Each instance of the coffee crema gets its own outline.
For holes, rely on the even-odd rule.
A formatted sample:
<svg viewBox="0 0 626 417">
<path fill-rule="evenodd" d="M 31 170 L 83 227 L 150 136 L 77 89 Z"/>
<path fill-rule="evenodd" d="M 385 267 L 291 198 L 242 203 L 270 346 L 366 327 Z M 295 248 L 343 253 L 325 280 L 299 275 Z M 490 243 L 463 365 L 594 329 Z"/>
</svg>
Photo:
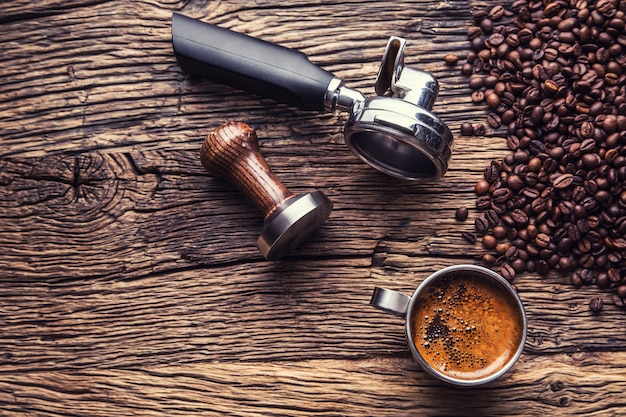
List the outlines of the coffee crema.
<svg viewBox="0 0 626 417">
<path fill-rule="evenodd" d="M 498 372 L 514 357 L 523 337 L 523 322 L 514 297 L 486 276 L 465 272 L 448 275 L 435 280 L 420 292 L 414 311 L 411 324 L 414 343 L 419 353 L 429 366 L 438 372 L 453 378 L 465 380 L 475 380 L 485 378 Z"/>
</svg>

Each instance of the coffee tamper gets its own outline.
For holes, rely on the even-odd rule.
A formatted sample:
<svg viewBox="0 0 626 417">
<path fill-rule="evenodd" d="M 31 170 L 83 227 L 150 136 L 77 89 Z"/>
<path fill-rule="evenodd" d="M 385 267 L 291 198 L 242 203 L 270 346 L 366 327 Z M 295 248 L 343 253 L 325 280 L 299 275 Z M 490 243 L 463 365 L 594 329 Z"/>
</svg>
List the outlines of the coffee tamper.
<svg viewBox="0 0 626 417">
<path fill-rule="evenodd" d="M 258 248 L 267 260 L 274 260 L 282 257 L 302 243 L 326 221 L 332 210 L 332 203 L 320 190 L 304 194 L 295 195 L 288 191 L 272 172 L 261 154 L 255 130 L 247 124 L 239 122 L 231 122 L 221 125 L 209 134 L 202 146 L 200 155 L 202 164 L 209 173 L 226 179 L 242 191 L 257 207 L 264 215 L 264 224 L 257 242 Z"/>
</svg>

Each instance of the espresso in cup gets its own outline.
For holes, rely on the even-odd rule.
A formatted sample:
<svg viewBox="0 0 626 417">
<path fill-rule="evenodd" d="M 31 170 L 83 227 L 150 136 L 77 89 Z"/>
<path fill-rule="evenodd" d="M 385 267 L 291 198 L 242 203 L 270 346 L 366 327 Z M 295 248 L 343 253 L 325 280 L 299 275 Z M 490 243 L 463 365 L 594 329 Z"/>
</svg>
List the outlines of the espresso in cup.
<svg viewBox="0 0 626 417">
<path fill-rule="evenodd" d="M 523 306 L 513 287 L 501 276 L 486 268 L 470 265 L 456 265 L 436 272 L 423 281 L 411 297 L 398 292 L 376 287 L 370 303 L 383 310 L 406 318 L 406 332 L 408 345 L 414 357 L 425 371 L 442 380 L 459 386 L 475 386 L 494 380 L 511 368 L 520 355 L 526 340 L 527 323 Z"/>
<path fill-rule="evenodd" d="M 522 339 L 523 321 L 516 303 L 510 294 L 490 280 L 477 276 L 469 271 L 458 271 L 431 282 L 420 292 L 410 321 L 413 342 L 424 361 L 436 371 L 456 379 L 473 380 L 485 378 L 497 372 L 513 358 Z"/>
</svg>

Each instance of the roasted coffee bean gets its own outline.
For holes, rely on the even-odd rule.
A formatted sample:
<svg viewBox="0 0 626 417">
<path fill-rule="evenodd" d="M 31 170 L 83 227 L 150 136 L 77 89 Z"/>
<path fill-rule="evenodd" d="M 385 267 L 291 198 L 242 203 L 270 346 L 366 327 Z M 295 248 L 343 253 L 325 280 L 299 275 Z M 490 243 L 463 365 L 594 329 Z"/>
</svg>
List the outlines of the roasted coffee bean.
<svg viewBox="0 0 626 417">
<path fill-rule="evenodd" d="M 506 263 L 501 266 L 500 271 L 500 275 L 508 281 L 510 282 L 514 280 L 516 275 L 515 269 L 510 265 L 510 264 Z"/>
<path fill-rule="evenodd" d="M 483 262 L 489 265 L 494 264 L 495 264 L 497 260 L 496 259 L 492 254 L 486 253 L 481 257 L 481 258 Z"/>
<path fill-rule="evenodd" d="M 453 66 L 457 64 L 459 60 L 459 56 L 455 54 L 449 53 L 450 54 L 446 54 L 444 58 L 445 63 L 450 66 Z"/>
<path fill-rule="evenodd" d="M 603 307 L 603 300 L 599 297 L 592 297 L 590 300 L 589 304 L 589 308 L 592 313 L 596 314 L 600 313 Z"/>
<path fill-rule="evenodd" d="M 507 235 L 507 230 L 504 226 L 500 225 L 497 225 L 492 228 L 493 235 L 497 238 L 495 239 L 504 239 Z"/>
<path fill-rule="evenodd" d="M 520 249 L 515 246 L 511 246 L 505 251 L 504 256 L 508 261 L 513 261 L 519 258 L 519 250 Z"/>
<path fill-rule="evenodd" d="M 556 176 L 552 182 L 554 188 L 559 189 L 563 189 L 568 187 L 572 184 L 573 180 L 573 175 L 569 173 L 565 173 L 567 174 L 563 174 Z"/>
<path fill-rule="evenodd" d="M 494 129 L 495 129 L 499 128 L 502 124 L 502 120 L 500 116 L 496 113 L 492 112 L 487 115 L 487 122 L 490 127 Z"/>
<path fill-rule="evenodd" d="M 492 209 L 489 209 L 485 214 L 485 218 L 488 222 L 489 223 L 489 227 L 493 227 L 498 224 L 499 220 L 499 217 L 496 211 Z"/>
<path fill-rule="evenodd" d="M 491 207 L 492 205 L 491 197 L 488 195 L 484 195 L 479 197 L 476 199 L 476 208 L 483 210 L 485 210 Z"/>
<path fill-rule="evenodd" d="M 583 253 L 579 258 L 578 261 L 579 265 L 583 268 L 588 269 L 593 267 L 595 262 L 595 260 L 591 254 L 587 253 Z"/>
<path fill-rule="evenodd" d="M 458 221 L 465 221 L 468 217 L 468 212 L 469 214 L 467 207 L 463 206 L 462 206 L 458 208 L 455 213 L 455 219 Z"/>
<path fill-rule="evenodd" d="M 462 232 L 461 235 L 467 242 L 472 243 L 472 244 L 476 242 L 477 239 L 475 234 L 470 232 Z"/>
<path fill-rule="evenodd" d="M 549 272 L 550 268 L 548 264 L 545 260 L 541 259 L 539 259 L 536 263 L 535 268 L 536 272 L 540 275 L 544 276 Z"/>
<path fill-rule="evenodd" d="M 511 190 L 508 188 L 499 188 L 492 193 L 492 197 L 493 201 L 500 203 L 506 202 L 507 201 L 511 198 L 513 194 Z"/>
<path fill-rule="evenodd" d="M 493 235 L 487 234 L 483 236 L 482 241 L 482 246 L 486 249 L 495 249 L 497 245 L 497 240 Z"/>
<path fill-rule="evenodd" d="M 624 9 L 619 1 L 601 0 L 595 2 L 550 0 L 542 3 L 517 0 L 510 6 L 499 6 L 475 14 L 475 25 L 467 31 L 474 51 L 464 67 L 474 90 L 473 101 L 488 104 L 487 125 L 493 129 L 506 128 L 506 145 L 511 152 L 485 169 L 485 184 L 477 188 L 477 208 L 485 213 L 483 234 L 491 235 L 499 241 L 494 249 L 504 262 L 502 273 L 531 271 L 542 276 L 552 269 L 570 272 L 573 287 L 579 288 L 593 281 L 600 287 L 615 290 L 626 282 L 622 277 L 626 268 L 626 142 L 623 138 L 626 127 L 626 45 Z M 502 251 L 506 238 L 517 248 L 517 258 L 513 259 L 514 250 Z M 624 299 L 615 293 L 618 302 L 624 305 Z M 511 21 L 504 21 L 503 16 L 512 16 Z M 489 218 L 489 209 L 497 215 Z"/>
<path fill-rule="evenodd" d="M 575 272 L 570 275 L 570 280 L 573 286 L 577 288 L 581 288 L 583 284 L 583 282 L 579 272 Z"/>
<path fill-rule="evenodd" d="M 547 248 L 551 242 L 551 237 L 544 233 L 540 233 L 535 237 L 534 241 L 537 246 L 541 248 Z"/>
<path fill-rule="evenodd" d="M 557 246 L 558 252 L 563 255 L 569 254 L 573 246 L 573 242 L 570 238 L 566 237 L 558 241 Z"/>
<path fill-rule="evenodd" d="M 471 123 L 467 122 L 463 122 L 460 129 L 460 132 L 462 136 L 472 136 L 474 133 L 474 129 Z"/>
<path fill-rule="evenodd" d="M 480 90 L 477 90 L 473 92 L 471 96 L 471 99 L 474 104 L 479 104 L 483 102 L 485 98 L 484 93 L 484 92 Z M 468 128 L 466 125 L 466 129 Z"/>
<path fill-rule="evenodd" d="M 487 231 L 490 227 L 489 222 L 484 216 L 480 216 L 476 218 L 475 223 L 475 228 L 479 233 L 483 233 Z"/>
<path fill-rule="evenodd" d="M 488 167 L 484 170 L 484 178 L 487 182 L 492 183 L 497 179 L 499 178 L 500 170 L 500 166 L 496 161 L 492 161 Z"/>
<path fill-rule="evenodd" d="M 487 194 L 489 192 L 490 184 L 490 183 L 485 180 L 480 180 L 476 183 L 475 188 L 475 193 L 480 196 Z"/>
<path fill-rule="evenodd" d="M 533 199 L 530 204 L 530 209 L 535 213 L 539 213 L 546 210 L 547 206 L 547 203 L 545 199 L 541 197 L 536 197 L 538 198 Z"/>
<path fill-rule="evenodd" d="M 581 279 L 584 285 L 588 285 L 592 283 L 595 278 L 595 276 L 594 272 L 589 269 L 582 269 L 580 272 Z"/>
<path fill-rule="evenodd" d="M 620 271 L 616 268 L 610 268 L 607 270 L 607 274 L 612 284 L 619 285 L 621 282 L 621 276 Z M 596 258 L 596 264 L 598 259 L 599 258 Z"/>
<path fill-rule="evenodd" d="M 515 209 L 510 214 L 511 218 L 517 227 L 522 227 L 528 224 L 529 218 L 528 216 L 523 210 L 519 209 Z"/>
<path fill-rule="evenodd" d="M 501 19 L 505 14 L 505 8 L 501 5 L 496 5 L 490 10 L 488 15 L 492 20 L 497 21 Z"/>
<path fill-rule="evenodd" d="M 527 263 L 527 262 L 522 259 L 520 258 L 522 257 L 518 257 L 518 258 L 512 261 L 511 264 L 512 267 L 516 273 L 517 274 L 523 273 L 528 268 Z"/>
<path fill-rule="evenodd" d="M 495 248 L 496 253 L 500 255 L 502 255 L 509 249 L 511 245 L 508 243 L 498 243 Z"/>
<path fill-rule="evenodd" d="M 486 131 L 485 128 L 484 124 L 480 123 L 476 123 L 473 125 L 474 135 L 480 136 L 484 135 Z"/>
<path fill-rule="evenodd" d="M 611 283 L 609 278 L 607 274 L 604 272 L 600 272 L 596 275 L 595 282 L 596 280 L 596 285 L 600 288 L 609 288 Z"/>
</svg>

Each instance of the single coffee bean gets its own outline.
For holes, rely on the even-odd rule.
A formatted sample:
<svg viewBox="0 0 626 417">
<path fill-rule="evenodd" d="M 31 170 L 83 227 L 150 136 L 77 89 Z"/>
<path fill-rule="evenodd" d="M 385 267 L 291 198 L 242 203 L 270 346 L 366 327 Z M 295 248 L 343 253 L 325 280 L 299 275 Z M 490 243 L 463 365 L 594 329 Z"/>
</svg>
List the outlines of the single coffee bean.
<svg viewBox="0 0 626 417">
<path fill-rule="evenodd" d="M 498 224 L 499 220 L 499 217 L 496 211 L 492 209 L 489 209 L 485 214 L 485 219 L 488 221 L 489 227 L 493 227 Z"/>
<path fill-rule="evenodd" d="M 480 216 L 476 218 L 475 223 L 475 228 L 479 233 L 483 233 L 486 232 L 489 228 L 489 222 L 484 216 Z"/>
<path fill-rule="evenodd" d="M 505 251 L 504 256 L 506 260 L 511 261 L 511 262 L 519 258 L 519 250 L 520 249 L 515 246 L 511 246 Z"/>
<path fill-rule="evenodd" d="M 552 182 L 554 187 L 557 189 L 563 189 L 568 187 L 572 185 L 573 179 L 573 175 L 568 173 L 564 174 L 562 174 L 557 176 Z"/>
<path fill-rule="evenodd" d="M 509 249 L 511 245 L 508 243 L 498 243 L 495 248 L 496 253 L 500 255 L 502 255 Z"/>
<path fill-rule="evenodd" d="M 590 300 L 589 304 L 589 308 L 592 313 L 596 314 L 600 313 L 603 307 L 603 300 L 599 297 L 592 297 Z"/>
<path fill-rule="evenodd" d="M 497 244 L 497 240 L 494 236 L 489 234 L 485 234 L 482 239 L 482 246 L 486 249 L 490 250 L 491 249 L 495 249 L 495 248 Z"/>
<path fill-rule="evenodd" d="M 544 233 L 539 233 L 535 238 L 534 240 L 536 245 L 541 248 L 547 248 L 548 246 L 551 242 L 551 237 Z"/>
<path fill-rule="evenodd" d="M 502 120 L 500 116 L 496 113 L 492 112 L 487 115 L 487 122 L 490 127 L 494 129 L 495 129 L 499 128 L 502 124 Z"/>
<path fill-rule="evenodd" d="M 451 53 L 447 54 L 446 54 L 444 58 L 445 63 L 450 66 L 453 66 L 457 64 L 459 60 L 459 56 L 455 54 Z"/>
<path fill-rule="evenodd" d="M 471 99 L 474 104 L 480 104 L 484 101 L 485 97 L 484 92 L 480 90 L 477 90 L 473 92 L 471 96 Z M 467 130 L 467 125 L 466 128 Z"/>
<path fill-rule="evenodd" d="M 531 201 L 530 207 L 533 212 L 535 213 L 539 213 L 545 211 L 547 207 L 547 202 L 544 198 L 540 197 L 537 197 Z"/>
<path fill-rule="evenodd" d="M 463 122 L 460 129 L 461 135 L 466 136 L 472 136 L 474 133 L 474 129 L 471 123 L 467 122 Z"/>
<path fill-rule="evenodd" d="M 581 279 L 584 285 L 590 285 L 593 281 L 595 279 L 595 275 L 593 271 L 585 268 L 580 271 L 580 273 Z"/>
<path fill-rule="evenodd" d="M 486 42 L 487 42 L 490 47 L 497 47 L 502 44 L 503 44 L 505 40 L 505 36 L 503 34 L 499 33 L 492 33 L 488 38 Z"/>
<path fill-rule="evenodd" d="M 484 124 L 480 123 L 476 123 L 473 125 L 474 135 L 481 136 L 485 134 L 485 128 Z"/>
<path fill-rule="evenodd" d="M 603 272 L 599 272 L 596 276 L 596 285 L 601 288 L 609 288 L 611 285 L 611 280 L 609 280 L 609 276 L 605 273 Z"/>
<path fill-rule="evenodd" d="M 625 299 L 626 299 L 626 285 L 620 285 L 617 289 L 617 294 L 620 298 Z"/>
<path fill-rule="evenodd" d="M 507 236 L 507 230 L 504 226 L 500 225 L 497 225 L 492 228 L 492 232 L 493 234 L 498 240 L 503 239 Z"/>
<path fill-rule="evenodd" d="M 545 260 L 541 259 L 536 262 L 536 266 L 535 267 L 536 271 L 539 275 L 543 276 L 547 275 L 550 269 L 549 265 L 548 264 Z"/>
<path fill-rule="evenodd" d="M 487 254 L 483 254 L 483 255 L 481 258 L 483 262 L 489 265 L 495 264 L 497 260 L 496 259 L 492 254 L 486 253 Z"/>
<path fill-rule="evenodd" d="M 583 282 L 579 272 L 575 272 L 570 275 L 570 280 L 573 286 L 577 288 L 581 288 L 583 284 Z"/>
<path fill-rule="evenodd" d="M 591 254 L 587 253 L 583 253 L 579 258 L 578 262 L 581 267 L 587 269 L 591 268 L 594 266 L 595 260 Z M 608 282 L 608 277 L 606 277 L 606 274 L 604 274 L 607 280 Z"/>
<path fill-rule="evenodd" d="M 475 234 L 470 232 L 462 232 L 461 235 L 463 238 L 465 240 L 470 243 L 475 243 L 477 239 Z"/>
<path fill-rule="evenodd" d="M 492 20 L 497 21 L 501 19 L 505 14 L 505 8 L 501 5 L 495 5 L 489 12 L 489 16 Z"/>
<path fill-rule="evenodd" d="M 467 207 L 463 206 L 462 206 L 458 208 L 455 213 L 455 219 L 458 221 L 465 221 L 468 217 L 468 212 L 469 214 Z"/>
<path fill-rule="evenodd" d="M 514 269 L 510 264 L 506 263 L 501 266 L 500 271 L 500 275 L 508 281 L 510 282 L 513 281 L 516 275 L 515 269 Z"/>
<path fill-rule="evenodd" d="M 569 253 L 573 246 L 573 243 L 571 239 L 567 237 L 564 238 L 558 241 L 557 245 L 558 251 L 559 253 L 565 255 Z"/>
<path fill-rule="evenodd" d="M 483 196 L 479 196 L 476 200 L 476 207 L 481 210 L 485 210 L 491 207 L 492 205 L 491 197 L 488 195 L 481 195 Z"/>
<path fill-rule="evenodd" d="M 529 218 L 528 216 L 523 210 L 519 209 L 514 209 L 511 213 L 510 215 L 513 221 L 517 227 L 522 227 L 528 224 Z"/>
<path fill-rule="evenodd" d="M 501 203 L 504 202 L 508 201 L 512 196 L 513 195 L 512 191 L 508 188 L 499 188 L 492 193 L 492 197 L 493 201 Z"/>
<path fill-rule="evenodd" d="M 479 180 L 475 185 L 475 193 L 480 196 L 487 194 L 489 192 L 490 184 L 485 180 Z"/>
<path fill-rule="evenodd" d="M 621 282 L 622 277 L 621 276 L 620 271 L 616 268 L 609 268 L 606 272 L 612 284 L 619 285 Z M 597 262 L 600 257 L 596 258 L 596 264 L 598 263 Z"/>
</svg>

